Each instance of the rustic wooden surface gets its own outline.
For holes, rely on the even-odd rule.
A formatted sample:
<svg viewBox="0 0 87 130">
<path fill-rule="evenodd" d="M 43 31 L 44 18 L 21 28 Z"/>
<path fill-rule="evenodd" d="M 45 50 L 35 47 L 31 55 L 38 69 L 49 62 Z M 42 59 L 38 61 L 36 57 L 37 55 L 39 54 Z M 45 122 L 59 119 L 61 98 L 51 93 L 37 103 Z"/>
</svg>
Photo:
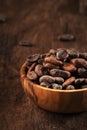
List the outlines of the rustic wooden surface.
<svg viewBox="0 0 87 130">
<path fill-rule="evenodd" d="M 48 0 L 44 2 L 44 0 L 34 0 L 36 1 L 28 0 L 4 0 L 0 2 L 0 14 L 4 14 L 6 17 L 6 23 L 0 23 L 0 130 L 79 130 L 87 130 L 87 112 L 76 114 L 59 114 L 46 111 L 36 106 L 28 96 L 24 92 L 20 80 L 19 72 L 21 66 L 24 62 L 26 58 L 29 54 L 42 53 L 47 51 L 52 48 L 56 49 L 60 47 L 75 48 L 83 51 L 87 51 L 87 16 L 79 14 L 79 0 L 68 0 L 64 1 L 62 0 L 56 1 L 58 0 L 50 1 Z M 64 43 L 57 40 L 57 38 L 60 33 L 66 32 L 74 34 L 76 38 L 75 42 Z M 19 41 L 23 41 L 24 40 L 29 41 L 35 44 L 31 47 L 24 47 L 18 45 Z"/>
</svg>

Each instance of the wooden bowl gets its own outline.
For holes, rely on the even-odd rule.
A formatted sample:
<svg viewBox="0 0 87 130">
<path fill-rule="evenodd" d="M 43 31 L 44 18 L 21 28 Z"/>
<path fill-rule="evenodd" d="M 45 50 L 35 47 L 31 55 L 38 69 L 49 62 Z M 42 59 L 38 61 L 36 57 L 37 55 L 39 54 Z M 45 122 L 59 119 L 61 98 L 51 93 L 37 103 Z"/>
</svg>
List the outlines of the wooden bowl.
<svg viewBox="0 0 87 130">
<path fill-rule="evenodd" d="M 26 93 L 29 94 L 38 106 L 46 110 L 54 112 L 63 113 L 75 113 L 80 112 L 87 111 L 87 88 L 83 89 L 73 90 L 56 90 L 48 88 L 43 87 L 32 82 L 28 79 L 26 75 L 28 70 L 27 69 L 26 65 L 24 63 L 21 68 L 20 73 L 22 85 Z"/>
</svg>

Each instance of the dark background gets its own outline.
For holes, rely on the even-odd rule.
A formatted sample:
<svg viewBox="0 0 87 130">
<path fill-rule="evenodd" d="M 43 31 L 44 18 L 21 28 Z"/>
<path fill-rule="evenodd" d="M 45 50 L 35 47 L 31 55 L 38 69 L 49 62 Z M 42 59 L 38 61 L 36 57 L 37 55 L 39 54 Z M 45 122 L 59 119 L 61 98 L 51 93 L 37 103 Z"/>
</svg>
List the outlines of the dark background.
<svg viewBox="0 0 87 130">
<path fill-rule="evenodd" d="M 87 17 L 86 12 L 82 11 L 81 4 L 79 0 L 45 0 L 47 1 L 41 0 L 0 0 L 0 13 L 6 16 L 6 23 L 0 23 L 0 130 L 87 130 L 87 112 L 76 114 L 60 114 L 56 113 L 48 112 L 36 106 L 28 96 L 24 92 L 21 85 L 19 72 L 21 67 L 25 60 L 28 55 L 40 52 L 41 53 L 47 52 L 49 49 L 54 48 L 54 49 L 62 47 L 71 48 L 75 48 L 81 51 L 87 51 Z M 58 35 L 63 33 L 71 33 L 76 37 L 76 41 L 72 42 L 62 42 L 57 39 Z M 19 45 L 19 41 L 29 41 L 35 44 L 31 47 L 24 47 Z"/>
</svg>

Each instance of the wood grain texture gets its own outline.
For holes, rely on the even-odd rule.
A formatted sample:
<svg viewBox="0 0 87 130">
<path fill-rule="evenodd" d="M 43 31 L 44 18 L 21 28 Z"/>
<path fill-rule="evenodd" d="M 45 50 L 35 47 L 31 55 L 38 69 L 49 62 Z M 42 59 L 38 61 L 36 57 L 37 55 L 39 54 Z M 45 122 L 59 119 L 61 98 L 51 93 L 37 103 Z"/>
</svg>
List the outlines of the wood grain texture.
<svg viewBox="0 0 87 130">
<path fill-rule="evenodd" d="M 4 14 L 6 17 L 6 22 L 0 25 L 0 130 L 87 130 L 87 112 L 83 112 L 78 114 L 59 114 L 54 112 L 50 112 L 39 107 L 32 101 L 32 95 L 30 98 L 28 93 L 25 94 L 21 84 L 21 80 L 19 74 L 20 69 L 25 60 L 28 55 L 31 55 L 39 52 L 41 54 L 49 51 L 49 49 L 53 48 L 55 49 L 63 47 L 64 48 L 74 48 L 80 51 L 87 51 L 87 16 L 83 15 L 80 15 L 78 10 L 79 6 L 79 0 L 65 0 L 67 1 L 61 0 L 45 0 L 47 1 L 41 0 L 0 0 L 0 14 Z M 58 40 L 58 36 L 63 33 L 69 33 L 73 34 L 76 38 L 76 42 L 62 42 Z M 21 41 L 28 41 L 33 43 L 33 46 L 31 47 L 20 46 L 19 43 Z M 87 104 L 87 102 L 85 99 L 84 104 Z"/>
</svg>

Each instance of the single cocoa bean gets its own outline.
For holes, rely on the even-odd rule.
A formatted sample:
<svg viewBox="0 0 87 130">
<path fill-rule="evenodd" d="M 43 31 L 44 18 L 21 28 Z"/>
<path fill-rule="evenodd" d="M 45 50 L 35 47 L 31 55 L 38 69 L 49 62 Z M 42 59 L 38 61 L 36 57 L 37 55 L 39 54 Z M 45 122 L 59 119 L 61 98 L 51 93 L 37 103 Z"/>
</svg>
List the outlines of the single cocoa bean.
<svg viewBox="0 0 87 130">
<path fill-rule="evenodd" d="M 38 76 L 42 76 L 43 74 L 42 70 L 43 66 L 39 64 L 35 66 L 35 71 Z"/>
<path fill-rule="evenodd" d="M 75 85 L 78 86 L 84 83 L 85 81 L 85 79 L 83 78 L 79 78 L 75 79 Z"/>
<path fill-rule="evenodd" d="M 56 50 L 55 49 L 51 49 L 50 48 L 49 53 L 55 55 L 56 54 Z"/>
<path fill-rule="evenodd" d="M 78 58 L 79 56 L 79 52 L 74 49 L 75 48 L 70 48 L 72 49 L 67 49 L 67 51 L 69 55 L 70 58 Z"/>
<path fill-rule="evenodd" d="M 55 82 L 55 81 L 54 77 L 47 75 L 43 75 L 45 76 L 41 76 L 39 79 L 39 81 L 40 83 L 45 81 L 46 82 L 51 83 Z"/>
<path fill-rule="evenodd" d="M 55 89 L 62 90 L 62 85 L 54 83 L 52 83 L 52 88 Z"/>
<path fill-rule="evenodd" d="M 74 72 L 76 71 L 76 66 L 75 68 L 74 64 L 70 63 L 64 63 L 64 65 L 62 67 L 65 71 Z"/>
<path fill-rule="evenodd" d="M 55 82 L 61 84 L 65 81 L 64 80 L 62 77 L 53 77 L 55 78 Z"/>
<path fill-rule="evenodd" d="M 32 63 L 37 61 L 39 59 L 40 55 L 41 54 L 36 54 L 28 56 L 27 61 Z"/>
<path fill-rule="evenodd" d="M 40 77 L 39 80 L 40 83 L 44 81 L 50 83 L 56 82 L 55 81 L 54 77 L 48 75 L 44 75 Z"/>
<path fill-rule="evenodd" d="M 65 89 L 68 85 L 70 85 L 75 81 L 75 77 L 71 77 L 66 80 L 65 81 L 62 85 Z"/>
<path fill-rule="evenodd" d="M 34 44 L 28 41 L 20 41 L 19 44 L 21 46 L 33 47 Z"/>
<path fill-rule="evenodd" d="M 64 42 L 69 41 L 74 41 L 75 39 L 75 37 L 71 34 L 61 34 L 63 35 L 59 35 L 58 38 L 60 41 L 66 41 Z"/>
<path fill-rule="evenodd" d="M 61 77 L 65 79 L 69 78 L 71 74 L 70 73 L 70 72 L 64 70 L 56 69 L 52 69 L 49 71 L 50 75 L 57 77 Z"/>
<path fill-rule="evenodd" d="M 46 62 L 51 63 L 55 65 L 62 65 L 64 63 L 61 61 L 56 59 L 56 57 L 53 57 L 49 56 L 51 57 L 47 57 L 43 60 Z"/>
<path fill-rule="evenodd" d="M 59 68 L 59 66 L 57 65 L 55 65 L 51 63 L 43 62 L 43 66 L 46 68 L 51 69 L 55 68 Z"/>
<path fill-rule="evenodd" d="M 40 85 L 45 87 L 50 88 L 51 85 L 49 85 L 51 84 L 45 81 L 44 81 L 40 83 Z"/>
<path fill-rule="evenodd" d="M 75 90 L 75 87 L 72 85 L 68 85 L 66 88 L 66 90 Z"/>
<path fill-rule="evenodd" d="M 27 76 L 28 79 L 32 80 L 36 80 L 38 78 L 37 74 L 33 71 L 28 71 Z"/>
<path fill-rule="evenodd" d="M 75 66 L 79 68 L 79 67 L 83 67 L 87 68 L 87 61 L 85 59 L 79 58 L 73 58 L 75 59 L 71 59 L 71 61 Z"/>
<path fill-rule="evenodd" d="M 56 54 L 56 58 L 59 60 L 66 61 L 66 60 L 69 56 L 69 55 L 66 49 L 58 49 Z"/>
</svg>

